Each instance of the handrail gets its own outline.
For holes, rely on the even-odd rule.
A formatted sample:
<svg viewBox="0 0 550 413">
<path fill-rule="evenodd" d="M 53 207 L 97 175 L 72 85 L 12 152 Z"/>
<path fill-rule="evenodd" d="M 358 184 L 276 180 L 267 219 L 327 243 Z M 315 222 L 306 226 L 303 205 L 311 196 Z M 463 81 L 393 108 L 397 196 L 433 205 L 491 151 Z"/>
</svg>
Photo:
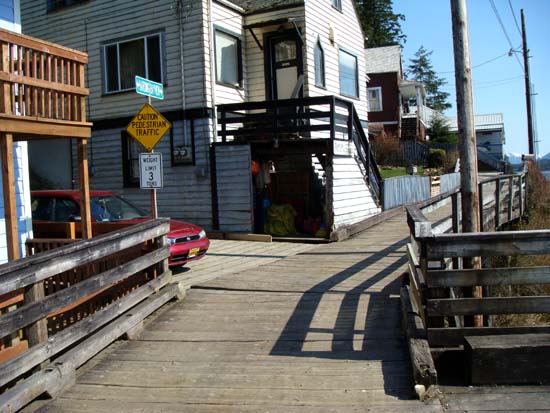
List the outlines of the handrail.
<svg viewBox="0 0 550 413">
<path fill-rule="evenodd" d="M 17 301 L 17 308 L 0 316 L 0 338 L 13 336 L 22 337 L 20 333 L 24 328 L 28 333 L 29 349 L 0 364 L 0 388 L 13 387 L 0 397 L 0 406 L 11 400 L 9 394 L 19 394 L 18 403 L 29 402 L 34 396 L 51 389 L 47 388 L 38 392 L 30 391 L 16 381 L 18 377 L 31 371 L 42 363 L 58 356 L 90 335 L 107 324 L 115 326 L 126 318 L 117 318 L 132 308 L 134 318 L 140 312 L 134 307 L 168 284 L 172 278 L 168 268 L 169 248 L 165 237 L 169 230 L 169 219 L 160 219 L 142 223 L 87 240 L 80 241 L 72 240 L 66 245 L 12 262 L 0 265 L 0 296 L 11 296 L 25 291 L 25 301 Z M 101 333 L 101 339 L 88 348 L 76 351 L 78 362 L 73 365 L 73 369 L 85 362 L 82 356 L 85 352 L 90 357 L 110 343 Z M 142 319 L 177 294 L 175 290 L 159 299 L 153 299 L 156 304 L 138 315 Z M 115 330 L 109 340 L 113 341 L 128 330 Z"/>
</svg>

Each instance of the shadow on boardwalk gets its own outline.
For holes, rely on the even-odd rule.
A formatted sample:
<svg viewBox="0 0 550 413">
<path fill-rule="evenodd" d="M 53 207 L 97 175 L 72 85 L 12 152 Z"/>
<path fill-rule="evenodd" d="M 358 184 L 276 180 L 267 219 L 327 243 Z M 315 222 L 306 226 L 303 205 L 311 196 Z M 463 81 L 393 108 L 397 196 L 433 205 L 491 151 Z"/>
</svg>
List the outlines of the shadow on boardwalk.
<svg viewBox="0 0 550 413">
<path fill-rule="evenodd" d="M 406 264 L 407 260 L 402 248 L 409 242 L 405 238 L 379 251 L 360 251 L 368 257 L 325 279 L 304 292 L 277 341 L 275 343 L 270 354 L 275 356 L 314 357 L 326 359 L 373 360 L 381 362 L 386 394 L 402 398 L 404 394 L 403 389 L 395 389 L 396 380 L 391 379 L 396 371 L 392 367 L 396 351 L 395 345 L 383 346 L 384 339 L 399 339 L 399 326 L 395 324 L 400 322 L 399 289 L 401 285 L 401 277 L 396 278 L 395 273 Z M 314 317 L 325 294 L 338 294 L 342 296 L 333 329 L 317 328 L 313 326 Z M 331 347 L 329 351 L 309 351 L 304 349 L 304 345 L 310 333 L 332 334 Z M 376 268 L 375 272 L 367 271 L 371 275 L 354 287 L 342 292 L 334 292 L 340 284 L 372 268 Z M 364 322 L 365 330 L 356 330 L 356 317 L 361 313 L 359 309 L 361 297 L 368 294 L 368 306 Z M 298 254 L 302 256 L 334 256 L 335 260 L 350 253 L 344 252 L 313 252 Z M 404 343 L 398 343 L 397 358 L 401 361 L 405 350 Z M 389 265 L 380 265 L 382 260 L 387 259 L 390 255 L 398 258 Z M 378 283 L 385 285 L 380 291 L 368 291 Z M 357 348 L 357 337 L 362 337 L 360 348 Z M 410 398 L 410 394 L 406 393 L 405 398 Z"/>
</svg>

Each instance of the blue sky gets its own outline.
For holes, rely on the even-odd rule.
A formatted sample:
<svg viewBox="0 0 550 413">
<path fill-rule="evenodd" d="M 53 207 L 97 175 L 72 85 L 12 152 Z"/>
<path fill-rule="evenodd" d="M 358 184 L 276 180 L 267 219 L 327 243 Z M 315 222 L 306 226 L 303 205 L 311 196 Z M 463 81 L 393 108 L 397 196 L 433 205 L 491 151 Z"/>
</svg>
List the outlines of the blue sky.
<svg viewBox="0 0 550 413">
<path fill-rule="evenodd" d="M 523 73 L 523 58 L 521 54 L 521 37 L 513 17 L 512 8 L 521 29 L 520 9 L 524 9 L 528 46 L 531 57 L 529 61 L 531 80 L 534 85 L 536 122 L 539 154 L 544 155 L 550 152 L 550 77 L 547 72 L 550 67 L 550 0 L 493 0 L 499 15 L 517 55 L 507 56 L 510 45 L 489 0 L 468 0 L 468 10 L 470 49 L 474 88 L 474 113 L 479 114 L 503 113 L 505 126 L 507 152 L 528 153 L 525 87 Z M 394 12 L 404 14 L 406 19 L 400 26 L 407 37 L 403 52 L 404 69 L 421 45 L 433 52 L 431 59 L 435 71 L 448 82 L 444 90 L 451 93 L 450 100 L 454 107 L 445 114 L 449 116 L 456 116 L 456 104 L 454 88 L 454 67 L 450 4 L 450 0 L 393 0 Z"/>
</svg>

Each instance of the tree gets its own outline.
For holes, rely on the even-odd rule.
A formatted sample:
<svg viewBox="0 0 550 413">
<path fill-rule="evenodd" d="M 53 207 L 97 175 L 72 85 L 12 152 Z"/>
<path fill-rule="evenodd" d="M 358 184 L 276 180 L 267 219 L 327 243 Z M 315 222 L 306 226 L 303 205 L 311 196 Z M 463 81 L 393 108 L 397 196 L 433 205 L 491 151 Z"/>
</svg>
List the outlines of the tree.
<svg viewBox="0 0 550 413">
<path fill-rule="evenodd" d="M 421 45 L 414 57 L 410 59 L 410 63 L 407 68 L 406 73 L 407 79 L 417 81 L 424 84 L 426 92 L 426 105 L 431 108 L 440 112 L 451 107 L 451 105 L 447 100 L 450 94 L 440 89 L 448 83 L 445 80 L 437 76 L 436 72 L 433 69 L 430 59 L 433 51 L 428 51 Z"/>
<path fill-rule="evenodd" d="M 443 115 L 437 114 L 432 120 L 427 131 L 430 138 L 430 142 L 439 143 L 443 143 L 447 144 L 450 143 L 457 144 L 457 135 L 450 132 L 448 124 Z"/>
<path fill-rule="evenodd" d="M 365 48 L 388 46 L 393 45 L 399 45 L 403 46 L 406 40 L 406 35 L 403 34 L 400 24 L 405 18 L 403 14 L 394 14 L 393 9 L 392 0 L 355 0 L 357 9 L 365 37 Z"/>
</svg>

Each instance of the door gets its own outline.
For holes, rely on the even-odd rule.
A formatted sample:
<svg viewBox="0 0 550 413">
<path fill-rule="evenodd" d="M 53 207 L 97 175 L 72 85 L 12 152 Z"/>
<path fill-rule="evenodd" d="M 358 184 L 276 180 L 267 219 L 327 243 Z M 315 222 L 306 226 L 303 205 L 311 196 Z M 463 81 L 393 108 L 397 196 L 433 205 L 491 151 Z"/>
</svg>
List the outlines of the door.
<svg viewBox="0 0 550 413">
<path fill-rule="evenodd" d="M 282 99 L 286 99 L 303 96 L 303 91 L 301 87 L 296 96 L 292 96 L 297 88 L 299 79 L 303 72 L 302 45 L 300 38 L 295 30 L 284 31 L 273 34 L 266 35 L 265 43 L 267 47 L 265 49 L 266 53 L 265 57 L 266 67 L 266 94 L 268 98 L 273 100 Z"/>
<path fill-rule="evenodd" d="M 250 145 L 245 144 L 243 145 L 214 145 L 216 185 L 218 219 L 219 229 L 223 231 L 242 232 L 252 233 L 253 229 L 252 185 L 251 168 L 251 152 Z"/>
</svg>

